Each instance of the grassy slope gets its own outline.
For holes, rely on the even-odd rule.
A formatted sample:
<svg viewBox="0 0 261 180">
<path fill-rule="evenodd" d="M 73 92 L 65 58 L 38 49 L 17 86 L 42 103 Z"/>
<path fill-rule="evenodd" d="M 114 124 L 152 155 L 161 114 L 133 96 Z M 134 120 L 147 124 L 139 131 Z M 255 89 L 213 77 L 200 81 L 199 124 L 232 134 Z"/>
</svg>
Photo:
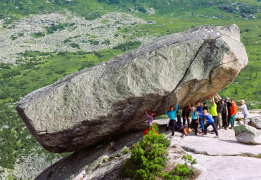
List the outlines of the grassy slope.
<svg viewBox="0 0 261 180">
<path fill-rule="evenodd" d="M 256 101 L 260 103 L 250 107 L 255 108 L 261 108 L 260 104 L 261 100 L 260 93 L 261 95 L 260 79 L 259 81 L 261 66 L 260 60 L 261 38 L 261 28 L 260 15 L 256 13 L 257 19 L 244 19 L 240 17 L 240 11 L 231 13 L 216 8 L 223 3 L 217 0 L 212 6 L 207 5 L 205 0 L 195 1 L 175 0 L 172 5 L 167 5 L 168 1 L 163 0 L 158 4 L 152 1 L 141 0 L 135 3 L 133 0 L 125 1 L 124 0 L 118 1 L 110 1 L 116 3 L 118 8 L 128 12 L 129 8 L 134 8 L 134 3 L 137 7 L 136 10 L 140 11 L 137 15 L 147 20 L 152 20 L 156 22 L 155 24 L 138 25 L 130 29 L 126 28 L 119 30 L 124 33 L 131 31 L 135 31 L 135 33 L 129 40 L 139 36 L 159 36 L 184 31 L 188 29 L 203 25 L 229 25 L 235 23 L 241 28 L 241 39 L 245 46 L 249 57 L 249 64 L 229 86 L 219 93 L 222 95 L 232 97 L 236 99 L 247 99 L 248 104 L 252 101 Z M 21 97 L 32 91 L 41 87 L 52 83 L 64 76 L 85 68 L 107 60 L 116 55 L 130 49 L 109 49 L 96 53 L 57 53 L 45 54 L 35 53 L 23 54 L 30 57 L 31 61 L 26 64 L 11 68 L 11 65 L 0 64 L 1 69 L 0 74 L 0 128 L 7 124 L 9 128 L 3 128 L 0 132 L 1 141 L 0 142 L 0 158 L 0 165 L 7 168 L 12 168 L 17 157 L 34 152 L 32 149 L 38 147 L 37 153 L 45 153 L 48 158 L 52 158 L 53 154 L 47 152 L 38 145 L 34 137 L 28 137 L 31 133 L 23 126 L 25 125 L 14 110 L 14 106 Z M 29 1 L 23 1 L 23 7 L 15 2 L 6 0 L 0 2 L 0 18 L 4 18 L 9 14 L 10 20 L 5 19 L 4 23 L 8 24 L 14 19 L 26 16 L 29 14 L 47 11 L 62 11 L 66 8 L 71 11 L 76 12 L 88 19 L 93 19 L 98 17 L 102 14 L 114 9 L 115 4 L 104 2 L 99 3 L 95 0 L 88 1 L 82 0 L 74 1 L 74 5 L 61 0 L 60 3 L 51 3 L 46 5 L 44 0 L 39 0 L 31 6 Z M 157 13 L 152 16 L 148 16 L 143 12 L 146 7 L 154 7 Z M 243 1 L 236 2 L 249 2 L 256 3 L 256 1 Z M 217 16 L 221 18 L 208 18 L 213 16 Z M 256 8 L 252 5 L 249 9 Z M 131 49 L 138 46 L 132 46 Z M 59 157 L 64 155 L 55 155 Z"/>
</svg>

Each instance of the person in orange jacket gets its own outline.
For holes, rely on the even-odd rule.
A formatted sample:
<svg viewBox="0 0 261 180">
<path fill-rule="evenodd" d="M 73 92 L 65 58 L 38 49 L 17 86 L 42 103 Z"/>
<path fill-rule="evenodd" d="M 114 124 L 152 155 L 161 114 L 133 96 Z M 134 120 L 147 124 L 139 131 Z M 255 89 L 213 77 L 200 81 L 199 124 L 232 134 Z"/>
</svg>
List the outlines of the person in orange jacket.
<svg viewBox="0 0 261 180">
<path fill-rule="evenodd" d="M 234 125 L 234 119 L 237 112 L 237 106 L 234 100 L 235 99 L 231 99 L 231 107 L 230 112 L 231 116 L 230 121 L 231 121 L 231 125 L 230 129 L 233 129 Z"/>
</svg>

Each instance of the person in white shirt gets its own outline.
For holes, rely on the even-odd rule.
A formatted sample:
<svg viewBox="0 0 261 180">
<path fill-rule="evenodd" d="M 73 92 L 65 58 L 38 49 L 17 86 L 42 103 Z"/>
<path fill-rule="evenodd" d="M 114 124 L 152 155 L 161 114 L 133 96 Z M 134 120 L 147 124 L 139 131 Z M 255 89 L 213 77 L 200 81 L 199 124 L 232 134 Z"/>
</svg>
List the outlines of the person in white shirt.
<svg viewBox="0 0 261 180">
<path fill-rule="evenodd" d="M 244 125 L 245 125 L 249 124 L 247 123 L 247 119 L 249 114 L 247 108 L 247 107 L 244 100 L 241 100 L 241 105 L 243 106 L 238 107 L 237 105 L 238 108 L 242 109 L 242 112 L 244 116 Z"/>
</svg>

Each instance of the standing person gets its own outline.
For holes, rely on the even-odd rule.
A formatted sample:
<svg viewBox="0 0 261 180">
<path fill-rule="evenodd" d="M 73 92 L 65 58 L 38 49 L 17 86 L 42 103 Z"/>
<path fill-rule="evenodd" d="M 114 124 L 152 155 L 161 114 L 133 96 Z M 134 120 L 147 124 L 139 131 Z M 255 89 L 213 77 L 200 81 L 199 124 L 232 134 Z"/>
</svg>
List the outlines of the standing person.
<svg viewBox="0 0 261 180">
<path fill-rule="evenodd" d="M 171 105 L 170 110 L 168 113 L 166 109 L 166 114 L 169 115 L 170 119 L 167 125 L 167 131 L 168 129 L 168 124 L 169 126 L 169 123 L 172 128 L 172 135 L 173 137 L 175 132 L 176 122 L 175 116 L 177 109 L 178 111 L 178 106 L 176 103 L 176 107 L 174 111 L 174 107 L 172 106 Z"/>
<path fill-rule="evenodd" d="M 241 105 L 243 106 L 238 107 L 238 106 L 236 107 L 242 109 L 242 113 L 244 116 L 244 125 L 248 125 L 247 119 L 249 114 L 247 108 L 247 107 L 244 100 L 241 100 Z"/>
<path fill-rule="evenodd" d="M 214 122 L 214 119 L 210 116 L 212 115 L 208 114 L 207 110 L 205 110 L 204 109 L 203 114 L 199 114 L 199 116 L 204 117 L 205 117 L 205 118 L 207 122 L 207 124 L 205 126 L 205 130 L 204 134 L 207 135 L 207 129 L 209 125 L 213 125 L 212 126 L 215 132 L 216 136 L 213 138 L 218 138 L 218 132 Z"/>
<path fill-rule="evenodd" d="M 197 111 L 197 113 L 199 113 L 203 114 L 203 107 L 201 106 L 201 102 L 198 102 Z M 199 122 L 201 126 L 202 130 L 203 133 L 204 131 L 204 123 L 202 117 L 199 116 Z"/>
<path fill-rule="evenodd" d="M 155 112 L 149 111 L 146 109 L 145 111 L 146 115 L 148 118 L 148 126 L 152 126 L 153 122 L 153 117 L 157 114 Z M 151 113 L 148 113 L 149 112 Z"/>
<path fill-rule="evenodd" d="M 221 105 L 221 98 L 217 93 L 214 97 L 216 98 L 217 110 L 218 118 L 218 122 L 219 128 L 220 130 L 223 126 L 222 120 Z"/>
<path fill-rule="evenodd" d="M 212 116 L 214 120 L 216 127 L 218 127 L 218 117 L 217 114 L 218 116 L 217 111 L 217 106 L 214 100 L 214 95 L 213 97 L 211 96 L 210 95 L 210 100 L 211 104 L 210 113 Z"/>
<path fill-rule="evenodd" d="M 228 126 L 228 114 L 227 103 L 226 105 L 224 98 L 223 100 L 222 98 L 221 103 L 220 109 L 222 117 L 223 126 L 225 129 L 226 130 Z"/>
<path fill-rule="evenodd" d="M 230 129 L 233 129 L 234 125 L 234 119 L 237 112 L 237 106 L 234 100 L 235 99 L 231 99 L 231 108 L 230 112 L 231 116 L 230 121 L 231 121 L 231 125 Z"/>
<path fill-rule="evenodd" d="M 183 126 L 185 126 L 186 117 L 187 105 L 184 109 L 183 107 L 182 114 L 183 122 Z"/>
<path fill-rule="evenodd" d="M 179 111 L 178 109 L 176 113 L 177 115 L 177 123 L 176 128 L 177 130 L 182 126 L 181 117 L 179 113 Z"/>
<path fill-rule="evenodd" d="M 230 109 L 231 111 L 231 103 L 229 102 L 229 98 L 227 97 L 225 98 L 225 102 L 227 105 L 228 113 L 227 122 L 227 124 L 228 122 L 227 127 L 229 127 L 231 116 Z"/>
<path fill-rule="evenodd" d="M 190 108 L 192 109 L 191 114 L 192 118 L 191 128 L 194 128 L 195 132 L 195 135 L 197 135 L 197 132 L 199 119 L 197 111 L 195 111 L 195 107 L 193 107 L 191 108 L 190 104 L 188 103 Z"/>
<path fill-rule="evenodd" d="M 190 127 L 191 126 L 189 116 L 190 118 L 190 114 L 191 110 L 190 106 L 187 106 L 186 116 L 187 122 L 187 127 Z"/>
</svg>

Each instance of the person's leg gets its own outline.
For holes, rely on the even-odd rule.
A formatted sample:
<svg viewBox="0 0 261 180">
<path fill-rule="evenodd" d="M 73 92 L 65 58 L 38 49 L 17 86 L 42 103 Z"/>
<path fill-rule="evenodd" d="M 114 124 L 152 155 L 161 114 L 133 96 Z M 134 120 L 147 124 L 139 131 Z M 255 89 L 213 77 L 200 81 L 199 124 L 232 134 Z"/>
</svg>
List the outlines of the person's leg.
<svg viewBox="0 0 261 180">
<path fill-rule="evenodd" d="M 199 120 L 199 122 L 202 128 L 202 132 L 206 131 L 205 130 L 203 120 L 201 117 Z"/>
<path fill-rule="evenodd" d="M 191 128 L 190 127 L 190 120 L 191 119 L 187 118 L 187 127 Z"/>
<path fill-rule="evenodd" d="M 218 120 L 219 128 L 221 129 L 223 126 L 221 113 L 218 113 Z"/>
<path fill-rule="evenodd" d="M 244 125 L 248 125 L 247 118 L 248 120 L 248 115 L 246 113 L 244 116 Z"/>
<path fill-rule="evenodd" d="M 216 136 L 218 136 L 218 132 L 215 124 L 214 122 L 212 123 L 211 124 L 216 134 Z"/>
<path fill-rule="evenodd" d="M 213 117 L 216 127 L 218 126 L 218 116 L 213 116 Z"/>
<path fill-rule="evenodd" d="M 204 128 L 205 128 L 205 134 L 207 134 L 207 129 L 210 124 L 208 123 L 207 123 Z"/>
<path fill-rule="evenodd" d="M 229 127 L 230 123 L 231 116 L 229 112 L 227 118 L 227 127 Z"/>
<path fill-rule="evenodd" d="M 194 126 L 195 134 L 196 135 L 197 135 L 198 123 L 199 122 L 195 122 L 198 120 L 195 120 Z"/>
<path fill-rule="evenodd" d="M 186 119 L 187 118 L 183 117 L 183 126 L 185 126 L 185 123 Z"/>
<path fill-rule="evenodd" d="M 230 122 L 231 120 L 231 126 L 233 129 L 234 125 L 234 118 L 236 114 L 235 114 L 231 117 Z"/>
<path fill-rule="evenodd" d="M 172 120 L 172 136 L 174 136 L 175 132 L 176 121 L 174 120 Z"/>
</svg>

